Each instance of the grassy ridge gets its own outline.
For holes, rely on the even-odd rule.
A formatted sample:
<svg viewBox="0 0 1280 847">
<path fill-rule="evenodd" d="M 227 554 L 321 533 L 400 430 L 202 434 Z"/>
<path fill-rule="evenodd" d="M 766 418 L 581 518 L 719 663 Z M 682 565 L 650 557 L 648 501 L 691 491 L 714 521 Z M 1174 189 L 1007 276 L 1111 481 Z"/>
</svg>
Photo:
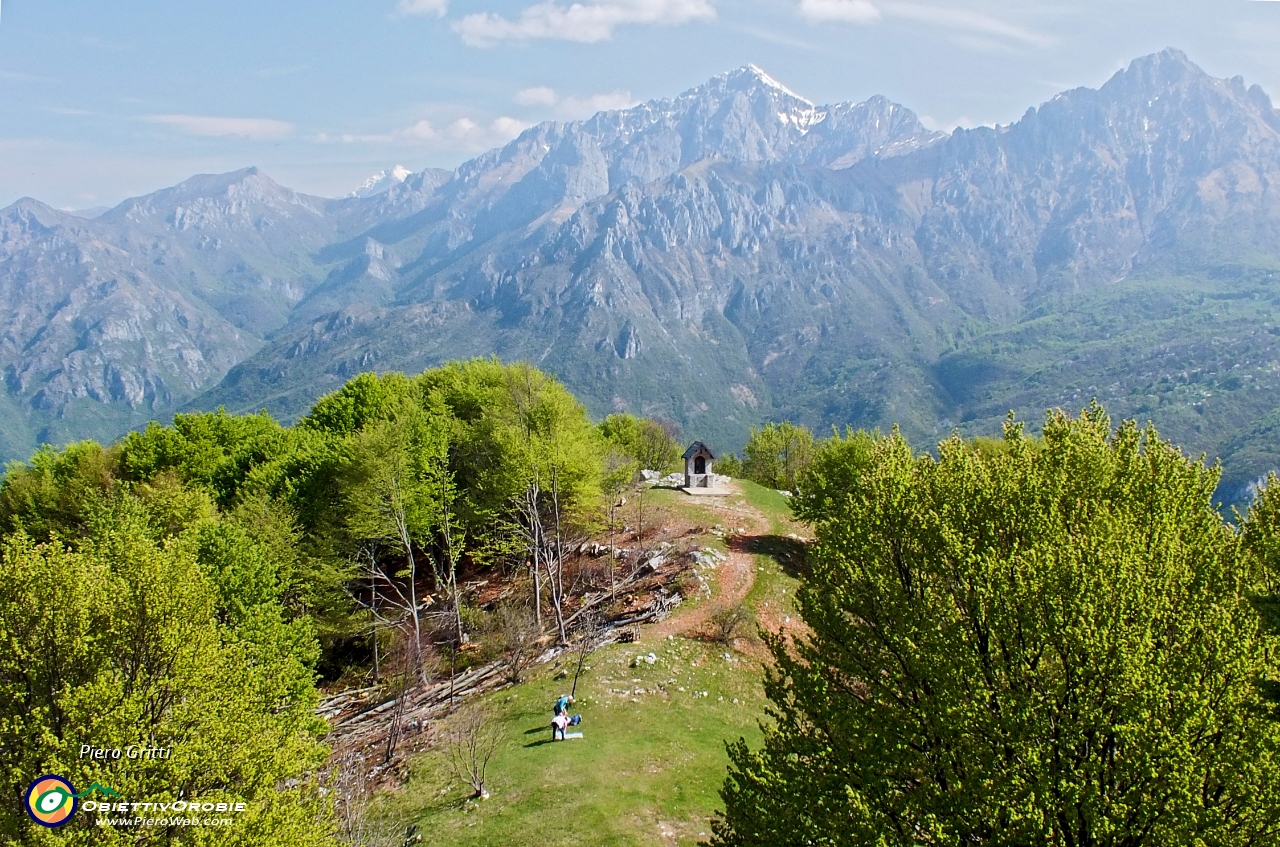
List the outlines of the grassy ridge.
<svg viewBox="0 0 1280 847">
<path fill-rule="evenodd" d="M 656 664 L 631 666 L 639 645 L 615 645 L 597 652 L 579 684 L 576 710 L 584 715 L 584 739 L 550 743 L 551 702 L 569 686 L 549 673 L 508 691 L 491 696 L 488 700 L 507 727 L 507 737 L 492 766 L 488 801 L 461 801 L 466 792 L 451 782 L 442 757 L 431 753 L 422 759 L 402 792 L 384 800 L 378 815 L 416 824 L 438 845 L 584 844 L 629 845 L 672 843 L 694 844 L 708 832 L 707 819 L 716 807 L 727 761 L 723 741 L 741 736 L 756 741 L 764 705 L 757 664 L 738 656 L 725 660 L 723 650 L 682 638 L 643 647 L 656 653 Z"/>
<path fill-rule="evenodd" d="M 707 836 L 726 772 L 725 742 L 742 737 L 755 744 L 760 738 L 759 722 L 766 719 L 759 651 L 726 654 L 725 648 L 681 637 L 606 647 L 590 656 L 578 685 L 577 711 L 584 716 L 584 739 L 551 743 L 549 725 L 554 697 L 567 691 L 571 680 L 555 678 L 556 668 L 547 668 L 525 683 L 486 698 L 505 726 L 507 737 L 492 763 L 487 801 L 465 801 L 466 791 L 452 783 L 444 758 L 435 751 L 418 759 L 403 790 L 378 799 L 372 813 L 399 830 L 417 823 L 427 843 L 449 847 L 453 845 L 693 845 Z M 756 581 L 747 601 L 770 616 L 790 613 L 796 583 L 770 555 L 755 555 Z M 750 503 L 766 515 L 772 533 L 789 532 L 785 497 L 750 483 L 743 483 Z M 716 523 L 711 512 L 687 496 L 673 492 L 653 492 L 655 502 L 705 524 Z M 656 662 L 634 661 L 652 651 Z"/>
</svg>

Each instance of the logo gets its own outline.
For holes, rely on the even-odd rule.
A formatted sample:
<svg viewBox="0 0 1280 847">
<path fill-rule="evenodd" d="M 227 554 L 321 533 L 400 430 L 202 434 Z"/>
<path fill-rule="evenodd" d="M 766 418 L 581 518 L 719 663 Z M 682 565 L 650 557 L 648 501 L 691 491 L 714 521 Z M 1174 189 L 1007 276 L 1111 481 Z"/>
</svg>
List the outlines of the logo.
<svg viewBox="0 0 1280 847">
<path fill-rule="evenodd" d="M 75 791 L 68 781 L 56 775 L 45 775 L 32 782 L 27 790 L 25 802 L 28 813 L 35 822 L 45 827 L 54 828 L 62 826 L 70 820 L 76 811 L 77 801 Z"/>
<path fill-rule="evenodd" d="M 94 793 L 95 791 L 105 796 L 118 798 L 121 796 L 112 789 L 94 781 L 85 791 L 73 795 L 75 798 L 80 799 L 87 797 Z"/>
</svg>

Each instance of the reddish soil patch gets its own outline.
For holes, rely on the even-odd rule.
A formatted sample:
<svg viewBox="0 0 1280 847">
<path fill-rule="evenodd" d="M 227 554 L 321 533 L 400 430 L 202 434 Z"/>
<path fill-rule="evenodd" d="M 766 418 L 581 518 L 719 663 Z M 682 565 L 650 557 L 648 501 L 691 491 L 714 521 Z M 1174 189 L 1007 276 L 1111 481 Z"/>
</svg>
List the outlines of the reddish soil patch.
<svg viewBox="0 0 1280 847">
<path fill-rule="evenodd" d="M 729 607 L 744 600 L 754 583 L 755 573 L 753 555 L 750 551 L 749 537 L 767 530 L 769 523 L 765 516 L 740 497 L 740 491 L 735 487 L 735 494 L 721 500 L 708 497 L 699 499 L 697 504 L 721 517 L 725 526 L 746 531 L 728 536 L 729 553 L 727 558 L 717 569 L 717 594 L 708 601 L 699 605 L 680 609 L 671 617 L 647 629 L 646 638 L 662 639 L 670 635 L 695 635 L 716 611 Z"/>
</svg>

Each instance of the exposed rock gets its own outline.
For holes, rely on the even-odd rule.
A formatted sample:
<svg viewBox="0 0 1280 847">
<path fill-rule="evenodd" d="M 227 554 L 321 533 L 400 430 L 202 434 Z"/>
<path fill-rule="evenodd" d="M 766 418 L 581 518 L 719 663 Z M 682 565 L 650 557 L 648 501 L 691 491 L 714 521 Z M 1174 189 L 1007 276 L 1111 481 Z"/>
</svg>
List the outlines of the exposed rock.
<svg viewBox="0 0 1280 847">
<path fill-rule="evenodd" d="M 87 220 L 24 199 L 0 213 L 0 368 L 5 375 L 3 451 L 22 456 L 38 441 L 111 434 L 179 407 L 269 410 L 288 419 L 362 369 L 417 371 L 447 359 L 492 354 L 534 361 L 561 377 L 599 415 L 621 409 L 662 416 L 731 447 L 764 418 L 903 428 L 914 439 L 932 439 L 981 413 L 998 422 L 1002 410 L 1088 402 L 1069 381 L 1092 361 L 1027 376 L 1018 396 L 984 397 L 978 388 L 1000 370 L 964 347 L 979 333 L 999 333 L 1128 277 L 1180 274 L 1211 278 L 1263 272 L 1280 252 L 1280 117 L 1260 88 L 1210 77 L 1174 50 L 1137 60 L 1097 90 L 1067 91 L 1006 127 L 930 133 L 909 110 L 877 96 L 858 104 L 815 105 L 749 66 L 677 96 L 571 123 L 547 122 L 449 172 L 434 170 L 395 179 L 372 196 L 325 200 L 284 189 L 256 170 L 194 178 Z M 1192 372 L 1233 344 L 1231 356 L 1259 367 L 1248 419 L 1235 426 L 1265 440 L 1275 338 L 1260 325 L 1222 327 L 1220 343 L 1172 349 L 1187 333 L 1168 328 L 1170 352 L 1130 351 Z M 1194 450 L 1218 446 L 1185 419 L 1199 398 L 1168 411 Z M 1257 451 L 1247 481 L 1280 459 Z M 1031 330 L 1001 347 L 1051 344 Z"/>
</svg>

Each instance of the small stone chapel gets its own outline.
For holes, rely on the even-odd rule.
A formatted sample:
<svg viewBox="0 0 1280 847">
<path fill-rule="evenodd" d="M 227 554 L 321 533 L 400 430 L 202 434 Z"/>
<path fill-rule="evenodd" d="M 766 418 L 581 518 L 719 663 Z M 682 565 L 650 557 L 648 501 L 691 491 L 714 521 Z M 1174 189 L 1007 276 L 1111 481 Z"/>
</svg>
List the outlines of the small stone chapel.
<svg viewBox="0 0 1280 847">
<path fill-rule="evenodd" d="M 683 455 L 685 463 L 685 488 L 709 488 L 714 487 L 713 469 L 714 454 L 702 441 L 697 441 L 690 445 Z"/>
</svg>

